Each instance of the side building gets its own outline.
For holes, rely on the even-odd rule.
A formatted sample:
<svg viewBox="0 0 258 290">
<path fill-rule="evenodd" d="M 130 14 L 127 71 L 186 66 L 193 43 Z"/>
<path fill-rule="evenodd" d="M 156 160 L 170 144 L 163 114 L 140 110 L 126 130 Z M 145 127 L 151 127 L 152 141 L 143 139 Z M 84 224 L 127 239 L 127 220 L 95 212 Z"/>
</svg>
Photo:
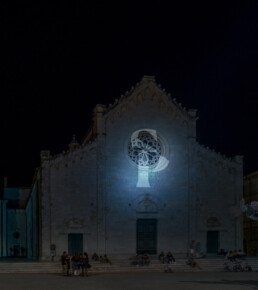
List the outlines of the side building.
<svg viewBox="0 0 258 290">
<path fill-rule="evenodd" d="M 0 221 L 1 225 L 0 230 L 0 257 L 5 258 L 9 257 L 16 258 L 38 259 L 39 255 L 39 247 L 38 249 L 39 241 L 39 212 L 38 205 L 39 199 L 37 193 L 40 191 L 36 189 L 38 185 L 37 179 L 38 169 L 35 175 L 33 186 L 31 188 L 19 187 L 7 187 L 7 178 L 5 178 L 4 185 L 3 198 L 0 202 Z"/>
<path fill-rule="evenodd" d="M 244 230 L 244 248 L 248 255 L 254 255 L 258 256 L 258 221 L 253 220 L 249 218 L 248 218 L 245 213 L 243 218 Z M 258 201 L 258 171 L 256 171 L 251 173 L 244 176 L 244 183 L 243 181 L 244 189 L 244 194 L 245 204 L 249 204 L 253 201 Z"/>
</svg>

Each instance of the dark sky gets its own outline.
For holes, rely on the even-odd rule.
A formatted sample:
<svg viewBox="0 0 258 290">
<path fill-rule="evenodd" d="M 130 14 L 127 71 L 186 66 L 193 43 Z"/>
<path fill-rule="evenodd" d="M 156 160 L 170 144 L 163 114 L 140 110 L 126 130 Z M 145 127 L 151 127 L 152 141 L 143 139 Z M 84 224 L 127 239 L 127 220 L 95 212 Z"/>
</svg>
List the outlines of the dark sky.
<svg viewBox="0 0 258 290">
<path fill-rule="evenodd" d="M 244 173 L 258 170 L 258 35 L 258 1 L 137 1 L 123 1 L 119 4 L 113 4 L 109 1 L 51 1 L 53 2 L 35 1 L 3 1 L 1 9 L 1 77 L 1 109 L 2 139 L 1 178 L 8 176 L 9 186 L 30 186 L 35 169 L 39 164 L 40 150 L 47 149 L 54 154 L 66 149 L 74 133 L 80 142 L 92 121 L 92 110 L 97 103 L 107 104 L 112 102 L 127 90 L 139 82 L 143 75 L 154 75 L 160 84 L 187 108 L 198 108 L 197 134 L 199 142 L 229 156 L 244 155 Z"/>
</svg>

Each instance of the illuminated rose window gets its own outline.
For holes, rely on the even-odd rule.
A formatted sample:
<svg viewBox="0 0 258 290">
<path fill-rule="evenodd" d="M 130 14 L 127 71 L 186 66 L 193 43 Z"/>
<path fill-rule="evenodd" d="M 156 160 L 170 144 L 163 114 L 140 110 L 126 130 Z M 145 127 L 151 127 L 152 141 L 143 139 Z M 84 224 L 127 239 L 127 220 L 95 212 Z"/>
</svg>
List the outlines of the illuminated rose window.
<svg viewBox="0 0 258 290">
<path fill-rule="evenodd" d="M 158 162 L 161 155 L 161 145 L 159 141 L 160 140 L 155 140 L 153 136 L 149 132 L 145 131 L 141 131 L 138 135 L 129 142 L 128 148 L 128 152 L 129 156 L 133 162 L 137 164 L 138 166 L 145 167 L 155 166 Z"/>
</svg>

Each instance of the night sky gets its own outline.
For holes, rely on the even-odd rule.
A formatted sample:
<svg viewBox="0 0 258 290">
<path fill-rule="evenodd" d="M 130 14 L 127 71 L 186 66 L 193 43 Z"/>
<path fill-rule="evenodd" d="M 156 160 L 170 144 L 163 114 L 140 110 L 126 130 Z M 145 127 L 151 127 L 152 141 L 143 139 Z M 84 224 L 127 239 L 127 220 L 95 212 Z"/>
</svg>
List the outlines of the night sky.
<svg viewBox="0 0 258 290">
<path fill-rule="evenodd" d="M 160 84 L 187 109 L 194 108 L 198 109 L 197 134 L 199 142 L 228 156 L 244 155 L 244 172 L 248 173 L 258 169 L 258 1 L 137 1 L 123 1 L 119 4 L 113 4 L 109 1 L 77 1 L 54 1 L 50 4 L 44 1 L 3 1 L 1 9 L 1 94 L 2 154 L 1 163 L 2 169 L 1 178 L 8 176 L 8 186 L 30 186 L 36 168 L 40 163 L 40 150 L 50 150 L 53 155 L 67 149 L 74 133 L 80 142 L 85 135 L 92 121 L 92 110 L 97 103 L 109 104 L 136 84 L 145 75 L 153 75 Z"/>
</svg>

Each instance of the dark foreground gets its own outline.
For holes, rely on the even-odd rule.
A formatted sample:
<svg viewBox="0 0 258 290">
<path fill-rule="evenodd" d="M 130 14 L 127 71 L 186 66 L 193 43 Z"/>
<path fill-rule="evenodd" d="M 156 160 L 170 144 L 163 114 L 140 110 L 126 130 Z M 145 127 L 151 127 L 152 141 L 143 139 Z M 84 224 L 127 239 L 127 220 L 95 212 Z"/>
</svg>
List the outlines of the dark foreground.
<svg viewBox="0 0 258 290">
<path fill-rule="evenodd" d="M 197 273 L 144 273 L 92 274 L 88 277 L 64 277 L 59 275 L 49 274 L 0 274 L 0 289 L 3 290 L 18 290 L 20 289 L 33 290 L 37 289 L 42 290 L 72 289 L 105 290 L 128 290 L 135 289 L 139 290 L 166 289 L 173 289 L 177 290 L 186 289 L 192 290 L 196 289 L 213 290 L 211 289 L 221 290 L 226 289 L 239 290 L 258 289 L 258 272 L 244 273 L 227 273 L 223 272 L 209 273 L 199 272 Z"/>
</svg>

